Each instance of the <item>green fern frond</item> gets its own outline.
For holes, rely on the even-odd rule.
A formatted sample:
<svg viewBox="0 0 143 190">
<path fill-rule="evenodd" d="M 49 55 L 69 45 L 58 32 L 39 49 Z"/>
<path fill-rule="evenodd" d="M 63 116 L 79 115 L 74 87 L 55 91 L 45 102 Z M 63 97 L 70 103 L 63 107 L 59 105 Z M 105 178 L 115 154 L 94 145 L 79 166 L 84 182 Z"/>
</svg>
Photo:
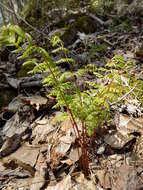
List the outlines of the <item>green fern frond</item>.
<svg viewBox="0 0 143 190">
<path fill-rule="evenodd" d="M 16 38 L 15 33 L 13 30 L 8 30 L 10 29 L 5 26 L 4 26 L 0 28 L 0 46 L 7 45 L 5 46 L 11 45 L 9 46 L 14 45 L 15 45 Z"/>
<path fill-rule="evenodd" d="M 69 114 L 66 112 L 61 112 L 57 114 L 56 115 L 52 121 L 52 124 L 58 124 L 65 121 L 65 120 L 70 119 Z"/>
<path fill-rule="evenodd" d="M 22 50 L 23 49 L 19 46 L 17 49 L 12 51 L 12 53 L 20 53 Z"/>
<path fill-rule="evenodd" d="M 32 40 L 33 42 L 31 35 L 27 33 L 25 33 L 25 40 L 26 38 L 30 46 L 31 44 L 32 46 Z"/>
<path fill-rule="evenodd" d="M 17 48 L 21 43 L 22 43 L 23 39 L 21 36 L 19 36 L 15 44 Z"/>
<path fill-rule="evenodd" d="M 75 61 L 71 58 L 61 58 L 60 60 L 56 61 L 57 64 L 68 63 L 76 64 L 75 63 Z"/>
<path fill-rule="evenodd" d="M 28 60 L 23 63 L 23 66 L 27 66 L 32 64 L 33 66 L 33 64 L 37 65 L 37 59 L 35 58 L 31 58 L 33 59 Z"/>
<path fill-rule="evenodd" d="M 26 33 L 17 25 L 13 25 L 9 24 L 9 25 L 1 27 L 0 30 L 0 46 L 4 45 L 9 46 L 16 46 L 18 48 L 21 43 L 22 42 L 24 41 L 22 40 L 27 40 L 29 44 L 32 44 L 32 40 L 31 36 L 27 33 Z"/>
<path fill-rule="evenodd" d="M 60 46 L 64 44 L 63 43 L 61 39 L 60 40 L 59 36 L 53 36 L 51 40 L 51 41 L 53 47 L 60 45 Z"/>
<path fill-rule="evenodd" d="M 8 25 L 7 27 L 9 32 L 13 32 L 18 34 L 18 36 L 24 36 L 24 31 L 17 25 Z"/>
<path fill-rule="evenodd" d="M 75 74 L 74 75 L 77 77 L 82 76 L 87 72 L 86 69 L 82 68 L 80 69 L 79 69 L 73 73 Z"/>
<path fill-rule="evenodd" d="M 59 79 L 60 83 L 61 82 L 73 81 L 74 79 L 75 78 L 73 73 L 71 72 L 66 72 L 62 73 Z"/>
<path fill-rule="evenodd" d="M 38 47 L 37 46 L 36 51 L 40 53 L 45 60 L 45 62 L 47 62 L 49 64 L 54 67 L 55 65 L 54 61 L 52 60 L 49 54 L 44 48 Z"/>
<path fill-rule="evenodd" d="M 55 81 L 52 76 L 46 76 L 48 77 L 44 77 L 43 81 L 43 85 L 46 86 L 51 87 L 55 85 L 56 85 Z M 52 95 L 54 94 L 49 94 Z M 52 89 L 52 91 L 53 91 L 53 90 Z"/>
<path fill-rule="evenodd" d="M 46 59 L 44 60 L 50 60 L 48 59 L 52 60 L 51 59 L 48 52 L 43 48 L 39 47 L 37 47 L 36 50 L 38 52 Z"/>
<path fill-rule="evenodd" d="M 49 69 L 46 63 L 44 62 L 38 64 L 35 60 L 34 64 L 35 62 L 36 66 L 28 73 L 34 74 L 39 73 L 48 72 L 49 70 Z"/>
<path fill-rule="evenodd" d="M 34 46 L 29 46 L 24 52 L 21 56 L 18 57 L 18 59 L 23 59 L 29 57 L 32 53 L 36 51 L 36 47 Z"/>
</svg>

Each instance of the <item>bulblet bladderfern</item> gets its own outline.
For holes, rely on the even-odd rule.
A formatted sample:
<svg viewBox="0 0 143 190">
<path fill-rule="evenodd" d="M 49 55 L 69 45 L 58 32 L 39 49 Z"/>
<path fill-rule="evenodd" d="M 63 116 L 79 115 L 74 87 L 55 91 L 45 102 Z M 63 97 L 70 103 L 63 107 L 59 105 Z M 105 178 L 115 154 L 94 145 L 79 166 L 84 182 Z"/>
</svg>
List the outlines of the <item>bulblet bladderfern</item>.
<svg viewBox="0 0 143 190">
<path fill-rule="evenodd" d="M 51 40 L 51 46 L 55 49 L 50 53 L 55 54 L 64 55 L 58 60 L 53 60 L 51 56 L 44 48 L 33 45 L 31 36 L 23 31 L 20 27 L 16 26 L 9 25 L 1 28 L 0 33 L 0 46 L 6 45 L 9 46 L 14 46 L 17 48 L 18 52 L 21 51 L 21 43 L 25 42 L 29 43 L 25 51 L 21 53 L 20 59 L 25 59 L 26 57 L 25 65 L 35 64 L 35 66 L 30 72 L 31 74 L 40 73 L 44 73 L 43 85 L 52 87 L 51 91 L 50 96 L 55 96 L 57 100 L 57 104 L 53 107 L 57 108 L 61 107 L 61 108 L 65 107 L 70 117 L 72 123 L 81 145 L 82 149 L 83 158 L 87 157 L 86 142 L 86 127 L 88 130 L 88 134 L 91 135 L 94 128 L 101 126 L 105 122 L 109 121 L 112 115 L 110 111 L 110 105 L 115 102 L 120 100 L 123 101 L 125 100 L 121 98 L 130 91 L 130 97 L 134 99 L 138 96 L 143 99 L 143 91 L 140 87 L 143 85 L 143 81 L 135 78 L 130 72 L 133 67 L 133 62 L 124 60 L 123 56 L 119 55 L 114 56 L 106 65 L 104 68 L 98 68 L 94 65 L 88 65 L 76 71 L 68 70 L 70 71 L 63 72 L 60 66 L 61 63 L 67 64 L 71 66 L 70 69 L 74 65 L 75 61 L 69 57 L 69 51 L 65 48 L 63 43 L 58 36 L 54 36 Z M 78 86 L 78 82 L 77 78 L 87 74 L 88 73 L 93 75 L 95 79 L 100 79 L 101 83 L 99 85 L 96 81 L 98 80 L 91 81 L 87 81 L 83 79 L 83 87 L 81 92 Z M 86 159 L 81 160 L 84 162 L 82 166 L 87 173 L 88 167 L 87 168 L 88 163 Z M 42 62 L 40 64 L 37 59 L 37 58 L 32 57 L 36 54 L 40 54 Z M 78 122 L 82 123 L 82 139 L 78 127 Z M 133 87 L 135 91 L 131 91 Z"/>
<path fill-rule="evenodd" d="M 21 43 L 28 42 L 28 46 L 19 58 L 20 59 L 25 59 L 26 57 L 25 65 L 35 64 L 35 67 L 29 72 L 32 74 L 45 72 L 48 75 L 44 77 L 43 81 L 43 85 L 52 87 L 51 96 L 55 96 L 57 99 L 57 103 L 54 107 L 64 107 L 66 102 L 77 120 L 81 121 L 82 120 L 86 121 L 87 126 L 91 134 L 92 129 L 100 125 L 102 120 L 105 120 L 105 114 L 108 120 L 111 115 L 110 112 L 110 105 L 112 102 L 116 102 L 119 98 L 129 91 L 136 83 L 140 86 L 142 82 L 132 77 L 129 73 L 130 68 L 133 67 L 133 63 L 130 61 L 125 62 L 123 56 L 117 55 L 114 57 L 107 63 L 105 68 L 98 68 L 94 65 L 88 65 L 84 68 L 80 69 L 76 71 L 70 71 L 62 72 L 60 65 L 62 63 L 72 65 L 76 62 L 71 58 L 69 56 L 69 50 L 65 48 L 63 43 L 58 36 L 53 36 L 51 40 L 51 45 L 54 49 L 50 52 L 57 55 L 62 53 L 63 57 L 58 60 L 54 61 L 49 54 L 44 48 L 36 46 L 32 43 L 32 39 L 30 35 L 26 33 L 18 26 L 9 25 L 1 28 L 0 33 L 0 45 L 14 45 L 19 51 Z M 98 84 L 94 82 L 89 81 L 85 81 L 87 88 L 81 93 L 78 87 L 74 82 L 78 76 L 81 76 L 88 72 L 92 73 L 95 77 L 101 79 L 102 84 Z M 35 53 L 39 53 L 44 60 L 39 64 L 37 58 L 30 58 Z M 143 93 L 136 88 L 136 92 L 141 94 Z M 134 97 L 133 93 L 130 95 Z M 64 101 L 63 98 L 63 94 L 64 96 Z"/>
<path fill-rule="evenodd" d="M 18 25 L 12 25 L 10 24 L 6 26 L 2 26 L 0 29 L 0 46 L 5 46 L 3 45 L 10 46 L 15 46 L 17 48 L 17 52 L 21 51 L 22 50 L 20 46 L 23 42 L 25 39 L 28 43 L 30 47 L 32 43 L 32 39 L 30 35 L 22 30 Z"/>
</svg>

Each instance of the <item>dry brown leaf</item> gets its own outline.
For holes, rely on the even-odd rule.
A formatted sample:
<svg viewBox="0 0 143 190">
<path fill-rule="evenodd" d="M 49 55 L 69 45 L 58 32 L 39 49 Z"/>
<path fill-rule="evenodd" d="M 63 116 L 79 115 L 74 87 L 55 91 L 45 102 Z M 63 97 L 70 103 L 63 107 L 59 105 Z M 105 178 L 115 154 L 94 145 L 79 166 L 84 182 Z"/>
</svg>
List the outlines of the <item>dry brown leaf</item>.
<svg viewBox="0 0 143 190">
<path fill-rule="evenodd" d="M 81 148 L 75 148 L 73 149 L 72 149 L 69 155 L 70 160 L 74 163 L 79 160 L 80 156 L 81 158 L 82 151 L 81 153 Z"/>
<path fill-rule="evenodd" d="M 121 134 L 126 136 L 131 133 L 136 132 L 143 133 L 143 117 L 137 118 L 137 119 L 124 114 L 116 114 L 116 116 L 114 117 L 118 117 L 114 119 L 116 120 L 115 124 L 116 122 L 117 129 Z"/>
<path fill-rule="evenodd" d="M 54 186 L 50 186 L 45 189 L 47 190 L 70 190 L 70 189 L 72 186 L 71 176 L 69 174 L 67 177 L 62 180 L 62 181 L 58 183 Z"/>
<path fill-rule="evenodd" d="M 35 106 L 35 107 L 38 111 L 40 108 L 40 106 L 45 105 L 47 102 L 47 98 L 41 97 L 43 96 L 39 96 L 33 95 L 35 96 L 26 97 L 22 98 L 23 101 L 30 104 L 30 105 Z"/>
<path fill-rule="evenodd" d="M 61 163 L 69 165 L 69 166 L 73 164 L 73 162 L 69 159 L 65 159 L 67 160 L 62 160 Z"/>
<path fill-rule="evenodd" d="M 65 121 L 61 123 L 61 130 L 65 132 L 70 129 L 74 127 L 73 126 L 70 119 L 69 119 L 65 120 Z"/>
</svg>

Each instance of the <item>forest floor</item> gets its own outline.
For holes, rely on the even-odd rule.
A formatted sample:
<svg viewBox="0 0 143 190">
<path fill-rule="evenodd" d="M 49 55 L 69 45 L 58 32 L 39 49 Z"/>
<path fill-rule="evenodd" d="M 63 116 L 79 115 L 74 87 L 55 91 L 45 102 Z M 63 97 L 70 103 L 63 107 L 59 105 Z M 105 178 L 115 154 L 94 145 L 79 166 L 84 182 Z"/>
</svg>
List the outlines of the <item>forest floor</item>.
<svg viewBox="0 0 143 190">
<path fill-rule="evenodd" d="M 51 190 L 104 190 L 108 189 L 117 190 L 135 190 L 143 189 L 143 121 L 142 108 L 137 100 L 129 100 L 127 96 L 124 97 L 126 100 L 124 105 L 118 104 L 113 118 L 112 125 L 104 125 L 97 128 L 93 137 L 93 141 L 90 146 L 89 157 L 89 169 L 90 173 L 88 177 L 84 175 L 80 167 L 79 157 L 77 145 L 77 140 L 70 119 L 60 120 L 61 110 L 51 109 L 55 104 L 55 100 L 47 98 L 48 88 L 42 87 L 42 79 L 39 74 L 24 77 L 19 71 L 21 68 L 21 63 L 16 59 L 16 55 L 12 55 L 9 49 L 5 47 L 1 50 L 0 73 L 0 167 L 0 189 L 8 190 L 12 189 L 27 190 L 38 190 L 42 189 Z M 138 19 L 132 23 L 130 27 L 124 23 L 116 25 L 112 28 L 101 26 L 101 29 L 89 34 L 77 31 L 76 38 L 72 38 L 70 33 L 68 37 L 71 44 L 67 43 L 67 47 L 76 61 L 78 68 L 87 64 L 92 64 L 103 67 L 114 55 L 119 54 L 123 56 L 125 60 L 133 60 L 136 65 L 134 72 L 142 81 L 143 43 L 142 45 L 143 35 L 139 21 Z M 56 32 L 57 28 L 47 32 L 48 37 Z M 93 79 L 89 72 L 85 77 L 89 80 Z M 39 43 L 44 43 L 38 36 Z M 82 81 L 82 76 L 78 81 Z"/>
</svg>

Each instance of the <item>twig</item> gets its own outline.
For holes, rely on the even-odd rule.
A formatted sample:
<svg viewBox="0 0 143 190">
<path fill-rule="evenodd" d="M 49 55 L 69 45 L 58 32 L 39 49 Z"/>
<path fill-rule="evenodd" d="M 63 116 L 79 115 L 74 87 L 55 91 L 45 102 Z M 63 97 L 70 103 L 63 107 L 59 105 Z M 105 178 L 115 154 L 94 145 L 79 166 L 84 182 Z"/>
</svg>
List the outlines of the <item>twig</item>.
<svg viewBox="0 0 143 190">
<path fill-rule="evenodd" d="M 108 40 L 104 38 L 106 37 L 104 36 L 98 36 L 97 39 L 101 40 L 106 43 L 110 46 L 113 47 L 115 45 Z"/>
<path fill-rule="evenodd" d="M 103 39 L 103 41 L 112 47 L 113 46 L 115 45 L 106 39 Z"/>
<path fill-rule="evenodd" d="M 131 89 L 130 90 L 130 91 L 125 94 L 115 102 L 114 101 L 111 105 L 117 104 L 118 103 L 125 98 L 135 89 L 136 85 Z"/>
<path fill-rule="evenodd" d="M 91 13 L 89 13 L 89 16 L 92 18 L 101 25 L 105 25 L 105 22 L 103 21 L 98 17 Z"/>
</svg>

